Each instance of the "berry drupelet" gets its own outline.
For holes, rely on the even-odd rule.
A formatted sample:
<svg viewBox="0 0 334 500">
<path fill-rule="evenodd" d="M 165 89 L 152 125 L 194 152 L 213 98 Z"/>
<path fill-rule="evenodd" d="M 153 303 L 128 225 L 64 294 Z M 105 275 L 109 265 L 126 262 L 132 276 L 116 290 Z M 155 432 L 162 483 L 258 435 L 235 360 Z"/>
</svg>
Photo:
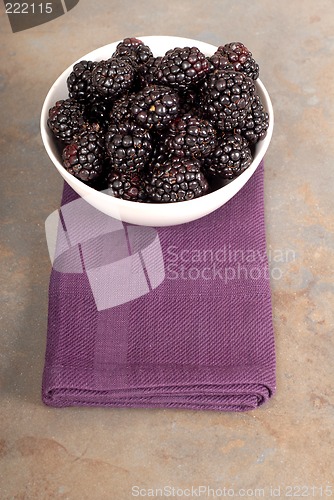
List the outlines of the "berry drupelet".
<svg viewBox="0 0 334 500">
<path fill-rule="evenodd" d="M 106 151 L 107 155 L 110 159 L 111 165 L 118 170 L 127 171 L 136 171 L 143 170 L 148 163 L 150 159 L 152 151 L 152 142 L 150 132 L 131 122 L 117 123 L 110 123 L 105 139 Z"/>
<path fill-rule="evenodd" d="M 87 125 L 83 114 L 84 110 L 83 106 L 74 100 L 73 99 L 58 100 L 53 107 L 49 111 L 49 117 L 47 123 L 50 128 L 57 139 L 60 140 L 66 144 L 70 144 L 83 128 Z"/>
<path fill-rule="evenodd" d="M 171 157 L 162 162 L 153 163 L 151 170 L 151 175 L 147 183 L 146 189 L 149 198 L 152 202 L 161 203 L 176 202 L 190 200 L 204 195 L 208 190 L 208 183 L 204 175 L 201 170 L 201 165 L 199 161 L 193 158 L 183 158 Z"/>
</svg>

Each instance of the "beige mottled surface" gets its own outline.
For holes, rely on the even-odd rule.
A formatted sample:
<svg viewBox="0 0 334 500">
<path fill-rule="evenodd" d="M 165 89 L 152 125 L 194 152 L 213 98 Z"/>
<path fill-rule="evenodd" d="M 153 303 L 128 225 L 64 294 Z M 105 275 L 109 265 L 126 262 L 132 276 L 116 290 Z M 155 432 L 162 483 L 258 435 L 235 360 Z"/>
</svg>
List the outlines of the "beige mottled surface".
<svg viewBox="0 0 334 500">
<path fill-rule="evenodd" d="M 0 499 L 129 499 L 134 485 L 147 489 L 168 486 L 184 488 L 199 485 L 221 488 L 250 489 L 244 496 L 287 497 L 289 493 L 310 498 L 325 498 L 330 485 L 334 497 L 334 415 L 333 278 L 334 220 L 333 216 L 334 110 L 333 62 L 334 58 L 334 8 L 332 0 L 274 1 L 262 0 L 229 2 L 225 0 L 139 1 L 81 1 L 69 14 L 49 23 L 24 32 L 12 34 L 2 6 L 0 13 L 1 74 L 0 79 L 1 115 L 1 228 L 0 251 L 1 301 L 1 373 Z M 266 158 L 265 199 L 268 247 L 272 272 L 273 309 L 277 352 L 277 394 L 269 403 L 255 411 L 243 414 L 161 410 L 87 409 L 50 409 L 41 404 L 40 391 L 46 333 L 48 280 L 50 268 L 44 234 L 44 220 L 59 204 L 62 182 L 43 150 L 39 134 L 39 114 L 43 99 L 53 81 L 71 62 L 95 48 L 127 35 L 182 35 L 215 44 L 241 40 L 252 49 L 262 68 L 261 77 L 271 94 L 276 114 L 274 137 Z M 303 486 L 309 489 L 289 491 L 288 486 Z"/>
</svg>

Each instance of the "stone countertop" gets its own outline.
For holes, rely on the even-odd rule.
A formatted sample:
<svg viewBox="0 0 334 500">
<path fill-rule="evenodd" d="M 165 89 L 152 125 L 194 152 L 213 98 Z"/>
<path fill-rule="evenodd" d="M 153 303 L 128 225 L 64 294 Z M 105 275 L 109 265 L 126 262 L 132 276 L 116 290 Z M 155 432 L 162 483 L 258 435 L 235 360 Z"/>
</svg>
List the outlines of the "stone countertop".
<svg viewBox="0 0 334 500">
<path fill-rule="evenodd" d="M 1 311 L 1 376 L 0 495 L 2 499 L 132 499 L 140 486 L 142 496 L 150 494 L 149 489 L 167 486 L 184 488 L 204 485 L 237 495 L 242 487 L 248 496 L 304 496 L 321 498 L 334 491 L 334 416 L 333 277 L 334 219 L 333 215 L 334 157 L 334 90 L 332 72 L 334 53 L 334 12 L 331 0 L 295 2 L 242 1 L 211 0 L 207 2 L 192 0 L 161 2 L 145 0 L 139 2 L 102 0 L 95 2 L 80 0 L 79 4 L 65 15 L 48 23 L 22 32 L 12 33 L 3 8 L 0 15 L 1 68 L 0 83 L 1 109 L 1 236 L 0 241 Z M 266 156 L 265 199 L 268 250 L 270 263 L 274 322 L 277 354 L 277 392 L 274 398 L 257 410 L 241 414 L 166 410 L 79 408 L 51 409 L 41 403 L 40 392 L 46 337 L 48 284 L 50 269 L 44 231 L 45 218 L 59 206 L 63 182 L 44 151 L 39 134 L 39 116 L 44 97 L 56 77 L 77 58 L 95 48 L 127 36 L 142 36 L 147 34 L 184 36 L 218 45 L 239 39 L 250 48 L 261 66 L 261 78 L 269 90 L 275 110 L 275 127 L 273 139 Z"/>
</svg>

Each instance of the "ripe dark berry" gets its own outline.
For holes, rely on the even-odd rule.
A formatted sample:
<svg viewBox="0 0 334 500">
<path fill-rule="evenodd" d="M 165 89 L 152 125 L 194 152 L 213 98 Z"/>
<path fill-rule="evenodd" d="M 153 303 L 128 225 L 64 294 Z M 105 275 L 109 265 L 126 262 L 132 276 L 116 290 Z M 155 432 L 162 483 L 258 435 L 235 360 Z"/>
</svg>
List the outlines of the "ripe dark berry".
<svg viewBox="0 0 334 500">
<path fill-rule="evenodd" d="M 179 109 L 179 99 L 178 94 L 169 87 L 161 86 L 150 86 L 146 87 L 133 96 L 129 109 L 132 117 L 138 124 L 145 128 L 163 129 L 177 116 Z"/>
<path fill-rule="evenodd" d="M 255 60 L 253 59 L 252 54 L 241 42 L 232 42 L 219 47 L 213 57 L 220 55 L 225 56 L 233 65 L 235 70 L 241 72 L 245 74 L 254 80 L 258 79 L 259 73 L 259 66 Z"/>
<path fill-rule="evenodd" d="M 252 156 L 248 145 L 248 141 L 239 135 L 235 134 L 218 138 L 216 147 L 213 151 L 204 161 L 204 167 L 205 171 L 223 178 L 226 179 L 232 179 L 236 177 L 249 167 L 252 162 Z"/>
<path fill-rule="evenodd" d="M 203 84 L 201 91 L 201 106 L 203 115 L 213 122 L 219 128 L 226 132 L 231 132 L 235 129 L 243 127 L 251 103 L 254 99 L 255 95 L 255 88 L 253 80 L 242 73 L 231 71 L 216 70 L 208 75 Z"/>
<path fill-rule="evenodd" d="M 52 131 L 56 138 L 67 144 L 71 143 L 73 140 L 86 125 L 86 123 L 83 112 L 84 110 L 83 106 L 72 99 L 58 100 L 53 107 L 49 111 L 49 117 L 47 123 L 49 127 Z"/>
<path fill-rule="evenodd" d="M 214 71 L 216 69 L 228 71 L 235 71 L 235 69 L 233 65 L 226 56 L 224 56 L 221 52 L 217 51 L 211 57 L 207 57 L 210 65 L 210 71 Z"/>
<path fill-rule="evenodd" d="M 148 181 L 146 188 L 149 199 L 153 202 L 159 203 L 176 202 L 190 200 L 204 195 L 208 190 L 208 183 L 204 175 L 201 170 L 201 165 L 199 161 L 193 158 L 181 158 L 171 157 L 163 162 L 152 165 L 151 175 Z"/>
<path fill-rule="evenodd" d="M 120 59 L 113 58 L 106 61 L 102 61 L 97 64 L 92 73 L 92 83 L 97 92 L 103 97 L 114 99 L 123 94 L 133 86 L 134 82 L 134 69 L 130 64 Z"/>
<path fill-rule="evenodd" d="M 188 113 L 177 119 L 172 123 L 163 141 L 163 149 L 165 153 L 180 157 L 188 156 L 189 157 L 202 158 L 206 156 L 212 151 L 215 146 L 216 138 L 216 133 L 215 128 L 211 125 L 209 121 L 195 117 Z"/>
<path fill-rule="evenodd" d="M 106 142 L 106 151 L 111 163 L 112 167 L 124 171 L 138 171 L 144 169 L 150 159 L 152 151 L 152 142 L 150 132 L 131 122 L 124 123 L 111 123 L 107 132 L 105 140 Z"/>
<path fill-rule="evenodd" d="M 152 85 L 157 82 L 156 81 L 155 75 L 158 68 L 162 59 L 162 57 L 161 56 L 157 57 L 151 56 L 146 63 L 139 67 L 138 71 L 138 75 L 140 83 L 142 88 L 146 86 Z"/>
<path fill-rule="evenodd" d="M 104 165 L 105 155 L 103 135 L 100 132 L 90 129 L 83 132 L 77 137 L 75 141 L 65 147 L 62 154 L 63 164 L 66 170 L 74 176 L 85 182 L 94 180 L 101 176 L 103 171 Z"/>
<path fill-rule="evenodd" d="M 140 40 L 134 37 L 132 38 L 126 38 L 121 42 L 117 46 L 115 51 L 112 57 L 114 57 L 127 60 L 136 66 L 144 64 L 153 56 L 151 49 Z"/>
<path fill-rule="evenodd" d="M 265 111 L 259 96 L 256 96 L 254 100 L 251 105 L 250 109 L 246 117 L 244 127 L 236 131 L 247 139 L 249 143 L 254 144 L 261 140 L 266 136 L 269 123 L 269 115 Z"/>
<path fill-rule="evenodd" d="M 145 176 L 140 172 L 129 172 L 119 171 L 115 169 L 112 169 L 107 178 L 107 183 L 108 189 L 107 193 L 114 197 L 124 199 L 124 200 L 142 202 L 147 200 L 147 195 L 145 187 Z"/>
<path fill-rule="evenodd" d="M 197 86 L 209 70 L 209 62 L 203 53 L 197 47 L 188 47 L 180 48 L 178 47 L 171 50 L 167 51 L 165 55 L 161 60 L 154 73 L 154 77 L 153 78 L 155 82 L 163 85 L 167 85 L 178 90 L 183 91 Z"/>
<path fill-rule="evenodd" d="M 92 72 L 97 64 L 96 62 L 82 60 L 73 66 L 73 69 L 69 76 L 67 80 L 67 84 L 69 93 L 69 97 L 74 99 L 79 102 L 85 104 L 90 104 L 90 102 L 93 98 L 94 93 L 94 89 L 92 86 Z"/>
<path fill-rule="evenodd" d="M 130 116 L 129 107 L 133 98 L 133 94 L 126 93 L 119 98 L 113 102 L 110 113 L 110 122 L 123 123 L 130 120 Z"/>
</svg>

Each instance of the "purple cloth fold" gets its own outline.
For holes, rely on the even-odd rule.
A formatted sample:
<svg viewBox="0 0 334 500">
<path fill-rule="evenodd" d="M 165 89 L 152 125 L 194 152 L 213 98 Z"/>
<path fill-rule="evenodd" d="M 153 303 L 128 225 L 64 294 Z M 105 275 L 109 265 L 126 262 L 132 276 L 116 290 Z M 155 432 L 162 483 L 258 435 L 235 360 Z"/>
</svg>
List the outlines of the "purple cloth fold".
<svg viewBox="0 0 334 500">
<path fill-rule="evenodd" d="M 149 228 L 129 225 L 103 215 L 82 200 L 65 183 L 61 211 L 52 218 L 57 221 L 57 240 L 50 282 L 47 344 L 42 391 L 43 403 L 54 407 L 73 406 L 152 407 L 232 411 L 254 410 L 275 393 L 275 354 L 270 287 L 265 235 L 263 187 L 263 162 L 254 175 L 237 195 L 219 210 L 195 222 L 173 227 Z"/>
</svg>

